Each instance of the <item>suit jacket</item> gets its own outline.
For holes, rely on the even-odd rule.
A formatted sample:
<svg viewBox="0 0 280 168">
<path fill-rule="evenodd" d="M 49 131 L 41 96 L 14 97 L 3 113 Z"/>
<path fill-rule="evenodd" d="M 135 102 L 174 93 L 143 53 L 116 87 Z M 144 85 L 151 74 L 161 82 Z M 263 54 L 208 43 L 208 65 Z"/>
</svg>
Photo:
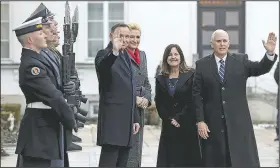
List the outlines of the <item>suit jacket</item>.
<svg viewBox="0 0 280 168">
<path fill-rule="evenodd" d="M 19 85 L 26 99 L 26 104 L 34 102 L 41 102 L 53 108 L 51 109 L 44 109 L 26 108 L 25 113 L 22 119 L 20 127 L 16 151 L 17 154 L 53 160 L 54 159 L 62 159 L 59 155 L 58 137 L 59 129 L 59 122 L 61 122 L 65 129 L 72 130 L 74 125 L 74 115 L 64 98 L 62 92 L 57 89 L 57 83 L 50 64 L 45 59 L 43 56 L 31 50 L 23 48 L 22 53 L 21 61 L 19 69 Z"/>
<path fill-rule="evenodd" d="M 98 51 L 95 61 L 97 75 L 99 82 L 99 97 L 100 95 L 99 104 L 98 124 L 97 135 L 97 145 L 103 145 L 105 144 L 121 146 L 131 146 L 132 144 L 131 140 L 132 136 L 133 123 L 139 123 L 139 114 L 135 112 L 136 93 L 135 80 L 133 72 L 131 69 L 131 63 L 129 57 L 126 52 L 122 53 L 118 56 L 113 55 L 111 47 L 109 43 L 108 47 L 103 50 Z"/>
<path fill-rule="evenodd" d="M 217 166 L 223 166 L 226 159 L 226 155 L 230 153 L 230 159 L 233 167 L 255 167 L 259 167 L 259 160 L 255 138 L 246 95 L 246 84 L 248 77 L 255 76 L 259 76 L 269 72 L 278 56 L 276 54 L 274 61 L 269 60 L 266 55 L 263 58 L 260 62 L 255 62 L 248 60 L 248 56 L 245 54 L 228 53 L 225 64 L 225 71 L 224 80 L 222 83 L 219 77 L 218 70 L 214 55 L 207 56 L 201 59 L 196 62 L 196 70 L 193 87 L 193 95 L 196 107 L 197 122 L 204 121 L 208 126 L 210 131 L 208 140 L 202 140 L 203 152 L 204 159 L 206 166 L 214 167 Z M 227 143 L 229 149 L 227 150 Z"/>
<path fill-rule="evenodd" d="M 279 109 L 280 109 L 279 106 L 279 63 L 278 61 L 277 66 L 274 73 L 274 78 L 278 86 L 277 101 L 277 103 L 276 108 Z"/>
</svg>

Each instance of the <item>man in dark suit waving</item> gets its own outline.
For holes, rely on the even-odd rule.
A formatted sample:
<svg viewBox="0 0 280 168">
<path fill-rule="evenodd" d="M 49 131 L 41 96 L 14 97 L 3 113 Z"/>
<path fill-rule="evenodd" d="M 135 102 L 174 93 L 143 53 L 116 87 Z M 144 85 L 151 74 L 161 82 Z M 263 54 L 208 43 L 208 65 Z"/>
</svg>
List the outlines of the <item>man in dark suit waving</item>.
<svg viewBox="0 0 280 168">
<path fill-rule="evenodd" d="M 196 62 L 196 71 L 193 86 L 193 95 L 195 103 L 197 119 L 198 132 L 201 138 L 202 154 L 205 167 L 260 167 L 259 160 L 254 132 L 250 115 L 246 95 L 246 84 L 248 77 L 255 76 L 259 76 L 269 72 L 278 57 L 274 52 L 277 38 L 274 33 L 270 33 L 266 42 L 263 42 L 266 52 L 260 62 L 253 62 L 249 60 L 247 54 L 228 53 L 228 49 L 230 44 L 228 33 L 223 30 L 216 30 L 213 34 L 211 40 L 211 46 L 214 50 L 213 54 L 205 57 Z"/>
<path fill-rule="evenodd" d="M 98 51 L 95 61 L 97 75 L 99 82 L 99 93 L 100 97 L 99 102 L 98 127 L 97 132 L 97 145 L 102 146 L 99 164 L 99 166 L 122 167 L 126 167 L 130 147 L 132 146 L 132 135 L 137 133 L 140 127 L 139 122 L 139 114 L 135 113 L 136 91 L 133 72 L 131 68 L 131 63 L 128 55 L 125 49 L 128 45 L 130 32 L 129 27 L 125 24 L 117 24 L 111 28 L 110 39 L 111 41 L 107 47 L 103 50 Z"/>
</svg>

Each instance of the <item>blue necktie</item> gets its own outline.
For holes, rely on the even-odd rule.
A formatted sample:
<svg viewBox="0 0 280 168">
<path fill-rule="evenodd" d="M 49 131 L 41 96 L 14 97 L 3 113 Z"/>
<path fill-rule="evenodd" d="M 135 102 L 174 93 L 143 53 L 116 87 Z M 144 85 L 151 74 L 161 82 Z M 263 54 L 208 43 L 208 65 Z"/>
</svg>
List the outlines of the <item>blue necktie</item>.
<svg viewBox="0 0 280 168">
<path fill-rule="evenodd" d="M 219 73 L 220 78 L 223 83 L 224 80 L 225 68 L 225 64 L 224 60 L 221 59 L 219 62 L 220 62 Z"/>
</svg>

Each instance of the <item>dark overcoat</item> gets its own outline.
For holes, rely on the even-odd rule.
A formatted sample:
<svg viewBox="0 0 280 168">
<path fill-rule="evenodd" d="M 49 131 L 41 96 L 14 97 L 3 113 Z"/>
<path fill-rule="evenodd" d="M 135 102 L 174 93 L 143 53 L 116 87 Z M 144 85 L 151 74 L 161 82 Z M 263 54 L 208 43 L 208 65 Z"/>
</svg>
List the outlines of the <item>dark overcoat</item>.
<svg viewBox="0 0 280 168">
<path fill-rule="evenodd" d="M 118 56 L 113 55 L 112 51 L 111 42 L 106 49 L 98 51 L 95 61 L 96 70 L 99 83 L 99 107 L 97 135 L 97 145 L 101 146 L 106 144 L 127 147 L 132 147 L 133 123 L 139 123 L 139 114 L 135 110 L 136 94 L 136 90 L 134 76 L 133 72 L 131 69 L 131 62 L 128 55 L 127 55 L 126 51 L 120 52 Z"/>
<path fill-rule="evenodd" d="M 163 75 L 158 75 L 156 78 L 156 86 L 155 101 L 157 110 L 159 115 L 162 120 L 162 126 L 160 139 L 158 152 L 157 167 L 193 167 L 200 166 L 201 161 L 200 150 L 196 128 L 195 122 L 196 124 L 195 112 L 193 108 L 192 95 L 192 86 L 193 82 L 194 70 L 189 70 L 188 72 L 180 74 L 179 76 L 174 95 L 169 92 L 168 82 L 167 84 L 168 77 Z M 170 123 L 173 118 L 181 125 L 178 129 Z"/>
<path fill-rule="evenodd" d="M 274 77 L 276 84 L 277 82 L 278 87 L 277 96 L 277 100 L 276 107 L 278 111 L 277 113 L 276 124 L 276 134 L 278 137 L 279 139 L 279 134 L 280 118 L 280 114 L 279 99 L 280 90 L 279 85 L 279 62 L 278 60 L 277 66 L 274 73 Z"/>
<path fill-rule="evenodd" d="M 151 103 L 151 86 L 149 82 L 148 76 L 146 55 L 144 51 L 139 50 L 140 62 L 139 66 L 131 56 L 130 57 L 132 64 L 132 71 L 133 69 L 135 75 L 136 91 L 136 96 L 145 97 L 149 102 L 150 105 Z M 143 128 L 145 123 L 144 122 L 144 109 L 142 108 L 136 107 L 135 109 L 138 114 L 139 114 L 140 118 L 140 126 L 141 126 L 139 131 L 137 134 L 133 135 L 133 145 L 131 149 L 130 150 L 129 157 L 127 165 L 127 167 L 141 167 L 142 152 L 143 140 Z"/>
<path fill-rule="evenodd" d="M 196 108 L 197 122 L 203 121 L 207 124 L 210 131 L 208 140 L 201 139 L 203 158 L 205 166 L 211 167 L 232 165 L 232 167 L 259 167 L 260 165 L 256 143 L 254 132 L 247 101 L 246 92 L 246 83 L 248 78 L 252 76 L 260 76 L 270 71 L 277 58 L 276 55 L 274 61 L 270 61 L 266 54 L 260 62 L 255 62 L 248 60 L 248 56 L 245 54 L 228 53 L 225 63 L 225 71 L 224 80 L 222 83 L 219 77 L 217 65 L 213 54 L 205 57 L 196 62 L 196 71 L 194 79 L 193 92 Z"/>
<path fill-rule="evenodd" d="M 17 145 L 15 153 L 27 156 L 42 158 L 52 160 L 61 159 L 59 147 L 59 123 L 61 122 L 66 130 L 73 130 L 75 119 L 74 114 L 64 98 L 62 92 L 57 89 L 58 85 L 53 69 L 46 59 L 41 55 L 32 50 L 23 48 L 22 53 L 21 61 L 19 69 L 19 85 L 26 99 L 26 104 L 34 102 L 42 102 L 53 109 L 44 109 L 26 108 L 25 112 L 20 125 Z"/>
<path fill-rule="evenodd" d="M 279 63 L 278 61 L 274 74 L 275 83 L 276 82 L 278 86 L 277 99 L 276 108 L 280 110 L 279 105 Z"/>
</svg>

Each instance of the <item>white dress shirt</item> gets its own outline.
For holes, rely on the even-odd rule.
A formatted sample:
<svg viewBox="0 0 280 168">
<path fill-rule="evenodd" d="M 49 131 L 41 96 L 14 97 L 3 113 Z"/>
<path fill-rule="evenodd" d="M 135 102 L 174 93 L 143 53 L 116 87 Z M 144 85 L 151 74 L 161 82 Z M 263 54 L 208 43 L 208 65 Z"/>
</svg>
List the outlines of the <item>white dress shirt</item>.
<svg viewBox="0 0 280 168">
<path fill-rule="evenodd" d="M 119 51 L 114 51 L 113 49 L 113 55 L 118 56 L 119 56 Z"/>
</svg>

